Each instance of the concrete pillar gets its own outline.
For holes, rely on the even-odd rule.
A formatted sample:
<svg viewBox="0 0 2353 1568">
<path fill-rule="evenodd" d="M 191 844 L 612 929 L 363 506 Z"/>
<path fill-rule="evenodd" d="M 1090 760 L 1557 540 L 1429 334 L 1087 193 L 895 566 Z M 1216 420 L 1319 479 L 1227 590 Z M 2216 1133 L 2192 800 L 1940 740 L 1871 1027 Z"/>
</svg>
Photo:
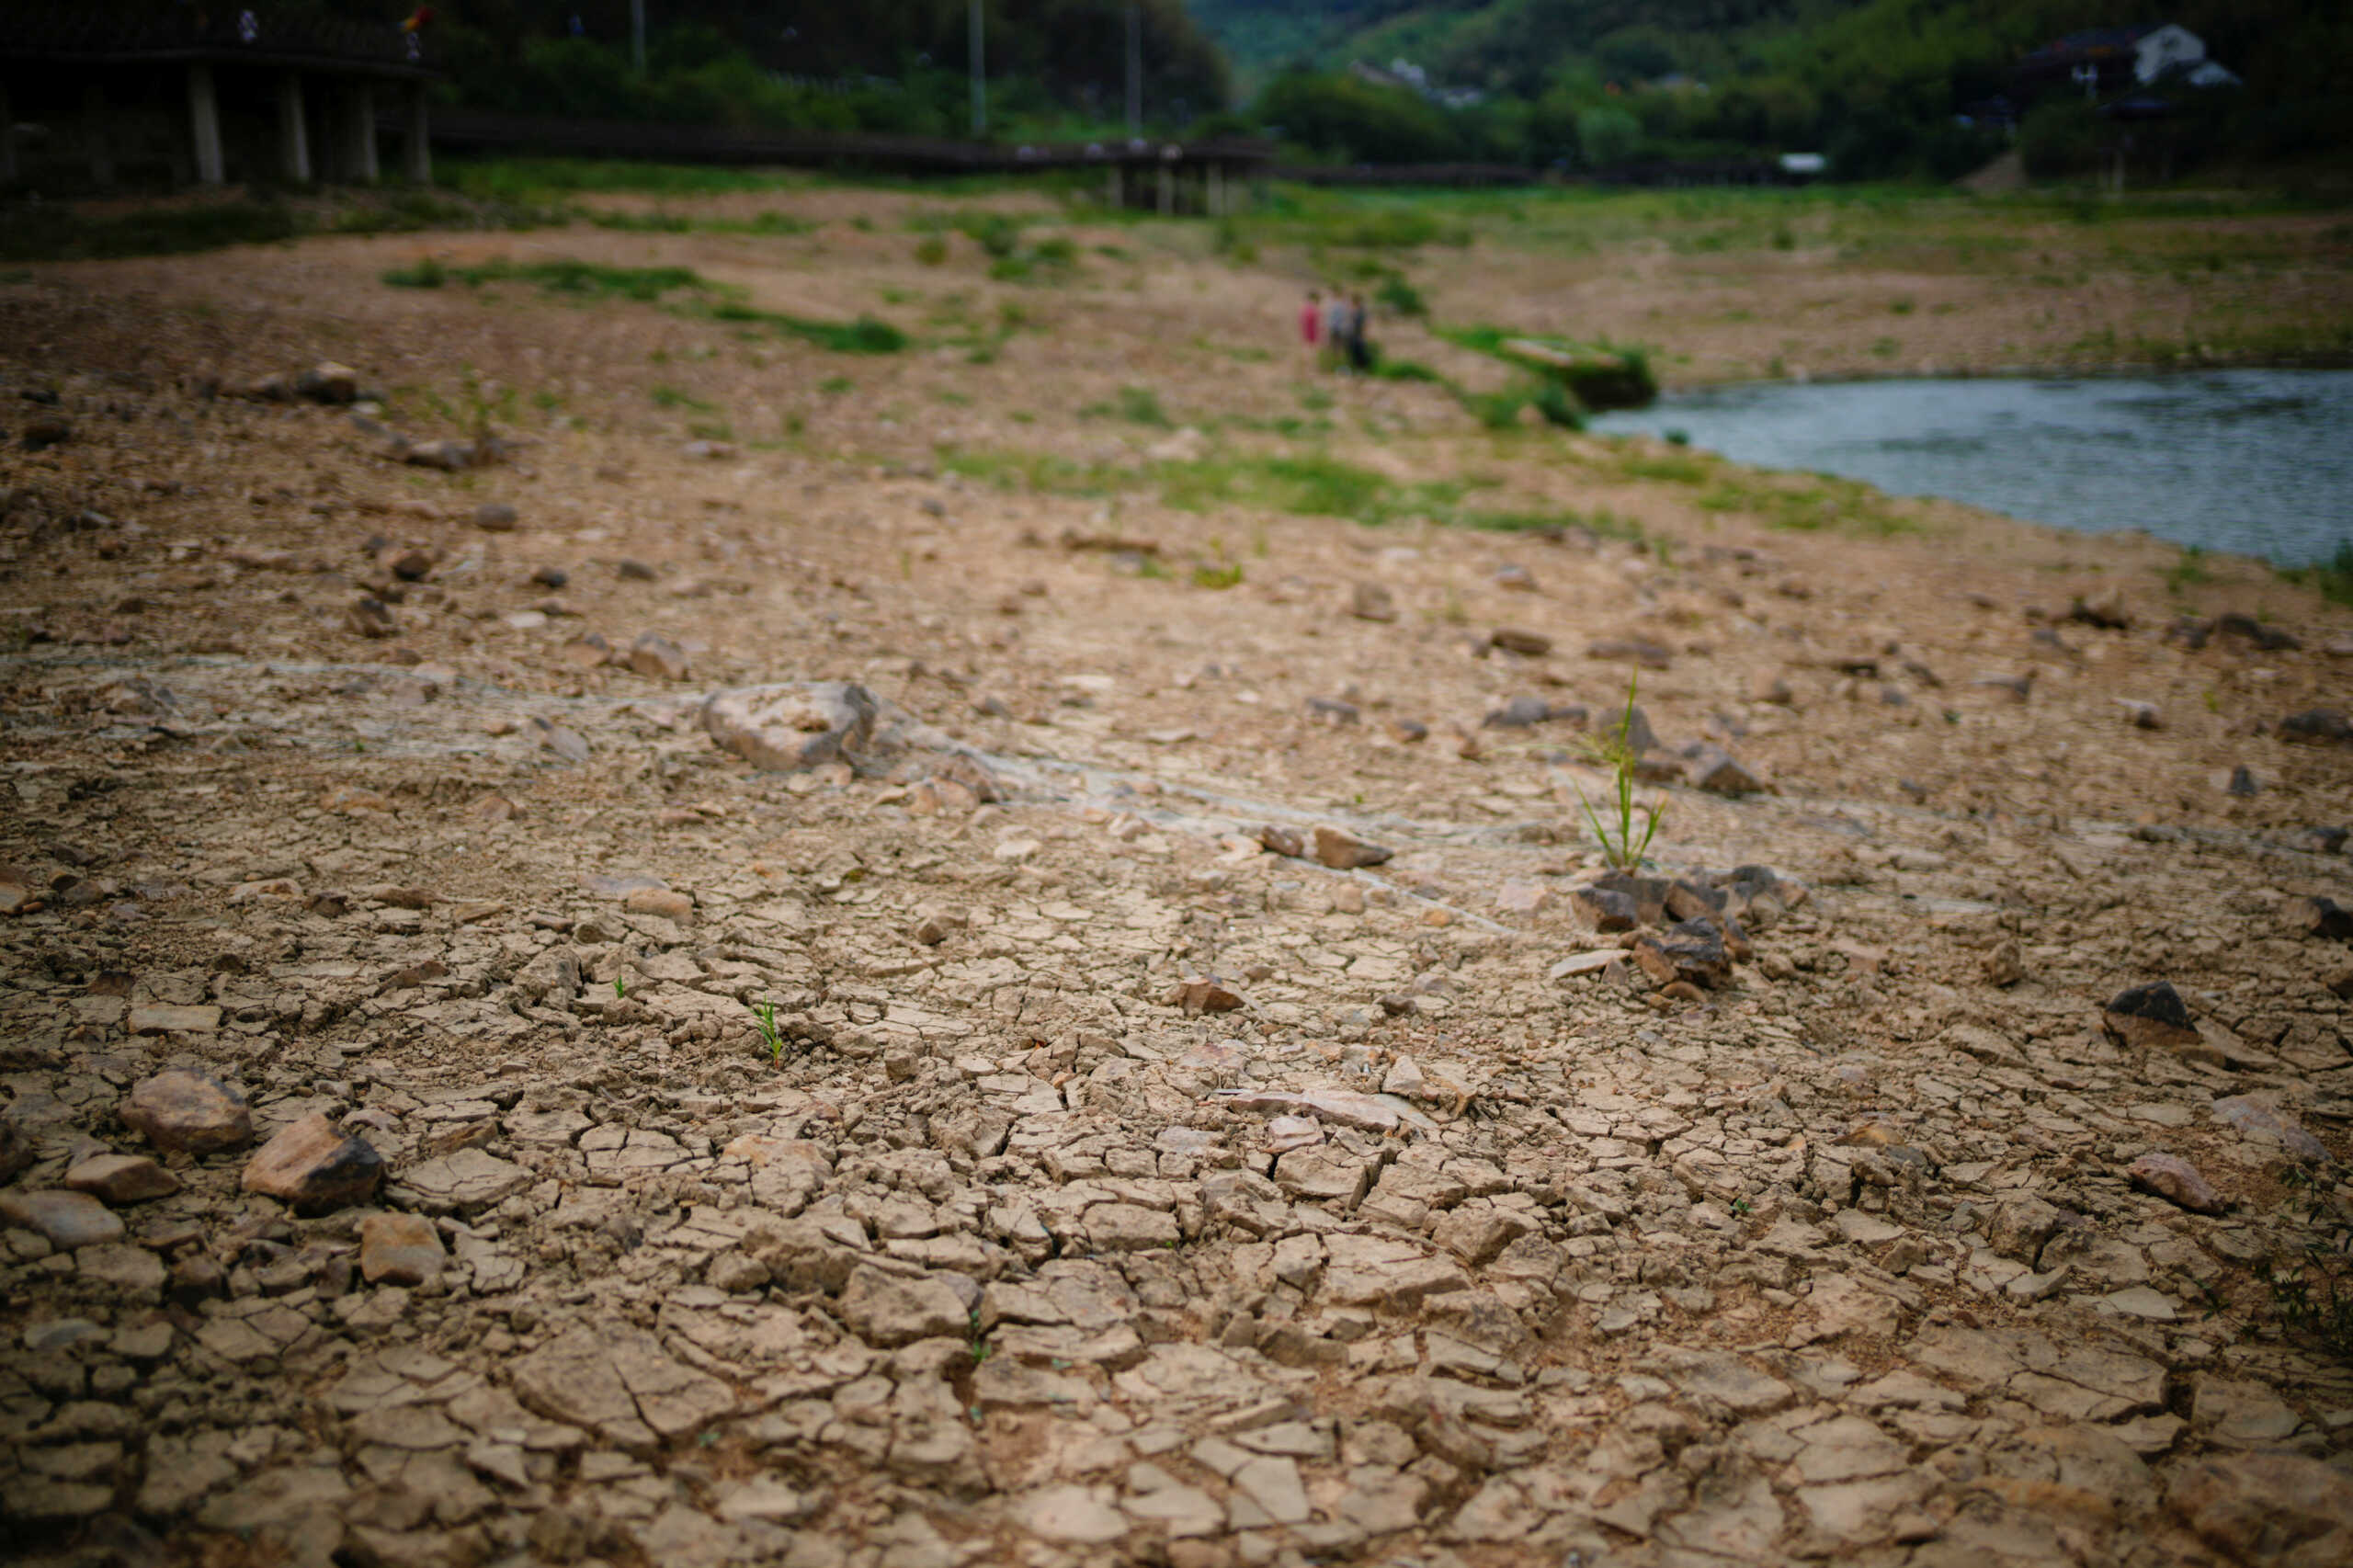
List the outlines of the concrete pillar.
<svg viewBox="0 0 2353 1568">
<path fill-rule="evenodd" d="M 1163 217 L 1173 215 L 1175 208 L 1175 173 L 1171 165 L 1165 161 L 1159 165 L 1158 210 Z"/>
<path fill-rule="evenodd" d="M 201 62 L 189 65 L 188 91 L 192 137 L 197 181 L 207 186 L 225 184 L 225 167 L 220 130 L 216 89 L 210 66 Z"/>
<path fill-rule="evenodd" d="M 289 72 L 279 78 L 278 103 L 282 173 L 287 179 L 297 184 L 307 184 L 313 178 L 301 76 L 298 72 Z"/>
<path fill-rule="evenodd" d="M 12 107 L 4 84 L 0 84 L 0 186 L 13 183 L 19 176 L 18 155 Z"/>
<path fill-rule="evenodd" d="M 410 183 L 421 186 L 430 184 L 432 176 L 428 131 L 428 102 L 426 85 L 416 82 L 408 88 L 404 106 L 404 175 Z"/>
<path fill-rule="evenodd" d="M 372 185 L 380 178 L 376 142 L 372 87 L 364 81 L 352 84 L 345 92 L 345 178 L 354 183 Z"/>
<path fill-rule="evenodd" d="M 85 85 L 83 97 L 83 129 L 93 183 L 101 187 L 111 187 L 115 181 L 115 170 L 105 94 L 101 86 L 94 82 Z"/>
</svg>

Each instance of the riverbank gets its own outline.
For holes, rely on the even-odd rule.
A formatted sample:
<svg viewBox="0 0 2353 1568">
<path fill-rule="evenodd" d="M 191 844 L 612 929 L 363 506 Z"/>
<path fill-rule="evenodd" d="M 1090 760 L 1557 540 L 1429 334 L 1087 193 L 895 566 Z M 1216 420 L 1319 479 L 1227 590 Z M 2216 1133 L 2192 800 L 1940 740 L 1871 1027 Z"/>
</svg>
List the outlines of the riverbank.
<svg viewBox="0 0 2353 1568">
<path fill-rule="evenodd" d="M 1640 335 L 1593 312 L 1719 252 L 1599 233 L 1577 267 L 1491 213 L 1307 208 L 1230 229 L 1070 214 L 1020 197 L 830 187 L 647 201 L 572 227 L 350 238 L 0 273 L 0 744 L 14 810 L 0 813 L 0 1512 L 20 1560 L 51 1568 L 152 1535 L 193 1562 L 1142 1564 L 1222 1568 L 1351 1557 L 1516 1567 L 1581 1561 L 2269 1562 L 2284 1515 L 2314 1562 L 2353 1551 L 2353 960 L 2348 943 L 2353 612 L 2251 562 L 2058 528 L 1480 410 L 1438 381 L 1331 374 L 1297 340 L 1303 287 L 1336 279 L 1384 299 L 1377 335 L 1476 395 L 1518 373 L 1406 314 L 1586 340 Z M 1601 746 L 1631 699 L 1623 781 Z"/>
</svg>

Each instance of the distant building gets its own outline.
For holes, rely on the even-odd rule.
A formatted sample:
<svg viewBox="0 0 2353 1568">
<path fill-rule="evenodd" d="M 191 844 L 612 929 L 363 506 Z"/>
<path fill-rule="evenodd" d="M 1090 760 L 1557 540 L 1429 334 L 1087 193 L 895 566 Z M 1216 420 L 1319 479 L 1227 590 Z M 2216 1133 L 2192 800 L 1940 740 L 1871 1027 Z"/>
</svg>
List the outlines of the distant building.
<svg viewBox="0 0 2353 1568">
<path fill-rule="evenodd" d="M 2090 29 L 2069 34 L 2027 53 L 2017 69 L 2017 96 L 2028 101 L 2052 91 L 2072 91 L 2096 99 L 2165 82 L 2181 82 L 2198 87 L 2236 85 L 2239 78 L 2209 58 L 2203 40 L 2179 24 L 2164 24 Z"/>
<path fill-rule="evenodd" d="M 1428 101 L 1451 110 L 1473 107 L 1483 101 L 1486 94 L 1478 88 L 1436 86 L 1429 80 L 1427 69 L 1399 57 L 1384 67 L 1363 60 L 1350 62 L 1349 74 L 1371 85 L 1392 87 L 1413 92 Z"/>
</svg>

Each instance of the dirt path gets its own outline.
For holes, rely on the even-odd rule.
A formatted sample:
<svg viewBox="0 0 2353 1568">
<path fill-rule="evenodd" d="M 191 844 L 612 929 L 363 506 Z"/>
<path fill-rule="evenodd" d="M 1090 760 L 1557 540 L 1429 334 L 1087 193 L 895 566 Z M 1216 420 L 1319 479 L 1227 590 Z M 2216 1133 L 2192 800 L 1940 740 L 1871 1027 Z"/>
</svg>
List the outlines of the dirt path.
<svg viewBox="0 0 2353 1568">
<path fill-rule="evenodd" d="M 0 288 L 6 812 L 0 812 L 0 1509 L 27 1562 L 710 1564 L 1175 1563 L 2315 1562 L 2353 1554 L 2347 1330 L 2295 1309 L 2347 1291 L 2348 945 L 2347 781 L 2347 701 L 2353 617 L 2243 562 L 2189 581 L 2173 551 L 1754 475 L 1665 449 L 1479 426 L 1437 387 L 1316 379 L 1286 354 L 1293 257 L 1237 268 L 1181 230 L 1086 230 L 1062 287 L 995 281 L 969 241 L 930 268 L 834 190 L 815 234 L 440 236 L 46 270 Z M 425 255 L 694 267 L 760 310 L 836 322 L 870 310 L 915 334 L 904 354 L 841 355 L 761 324 L 505 282 L 396 290 L 376 275 Z M 1665 822 L 1648 878 L 1611 882 L 1579 801 L 1607 790 L 1586 750 L 1636 669 Z M 872 729 L 771 728 L 764 744 L 847 748 L 793 771 L 756 771 L 706 729 L 712 693 L 825 681 L 871 694 Z M 332 356 L 384 395 L 379 416 L 226 394 Z M 504 429 L 506 460 L 453 474 L 390 460 L 376 419 L 418 438 L 463 437 L 479 412 Z M 1345 489 L 1381 527 L 1284 509 Z"/>
</svg>

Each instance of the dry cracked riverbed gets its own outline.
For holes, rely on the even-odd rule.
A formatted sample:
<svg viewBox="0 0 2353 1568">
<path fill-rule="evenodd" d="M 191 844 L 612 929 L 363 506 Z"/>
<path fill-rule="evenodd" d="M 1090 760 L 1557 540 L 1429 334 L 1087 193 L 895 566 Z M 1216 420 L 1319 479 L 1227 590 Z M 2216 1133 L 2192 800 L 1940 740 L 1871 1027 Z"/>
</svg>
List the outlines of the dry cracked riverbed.
<svg viewBox="0 0 2353 1568">
<path fill-rule="evenodd" d="M 397 461 L 347 410 L 232 394 L 332 352 L 376 378 L 457 389 L 460 362 L 512 386 L 636 387 L 648 335 L 709 335 L 692 322 L 362 295 L 391 248 L 327 244 L 216 261 L 54 272 L 0 298 L 6 795 L 0 795 L 1 1528 L 17 1562 L 944 1568 L 953 1564 L 2241 1563 L 2316 1568 L 2353 1560 L 2353 1366 L 2347 1366 L 2348 1055 L 2347 615 L 2250 571 L 2169 597 L 2144 543 L 2065 539 L 1959 513 L 1891 540 L 1775 532 L 1597 472 L 1623 449 L 1529 432 L 1507 460 L 1562 508 L 1606 497 L 1656 541 L 1395 527 L 985 488 L 936 471 L 884 402 L 961 375 L 989 420 L 1084 329 L 1143 364 L 1169 323 L 1084 311 L 983 369 L 910 356 L 807 445 L 691 447 L 636 394 L 454 476 Z M 1576 801 L 1631 659 L 1667 817 L 1645 877 L 1610 880 Z M 1363 460 L 1398 472 L 1489 440 L 1427 388 L 1339 388 Z M 1179 397 L 1281 400 L 1291 368 L 1231 361 L 1166 370 Z M 791 347 L 740 374 L 795 407 L 840 359 Z M 1238 587 L 1187 580 L 1258 530 Z M 1140 444 L 1047 417 L 1034 439 Z M 1288 282 L 1247 304 L 1279 324 Z"/>
</svg>

